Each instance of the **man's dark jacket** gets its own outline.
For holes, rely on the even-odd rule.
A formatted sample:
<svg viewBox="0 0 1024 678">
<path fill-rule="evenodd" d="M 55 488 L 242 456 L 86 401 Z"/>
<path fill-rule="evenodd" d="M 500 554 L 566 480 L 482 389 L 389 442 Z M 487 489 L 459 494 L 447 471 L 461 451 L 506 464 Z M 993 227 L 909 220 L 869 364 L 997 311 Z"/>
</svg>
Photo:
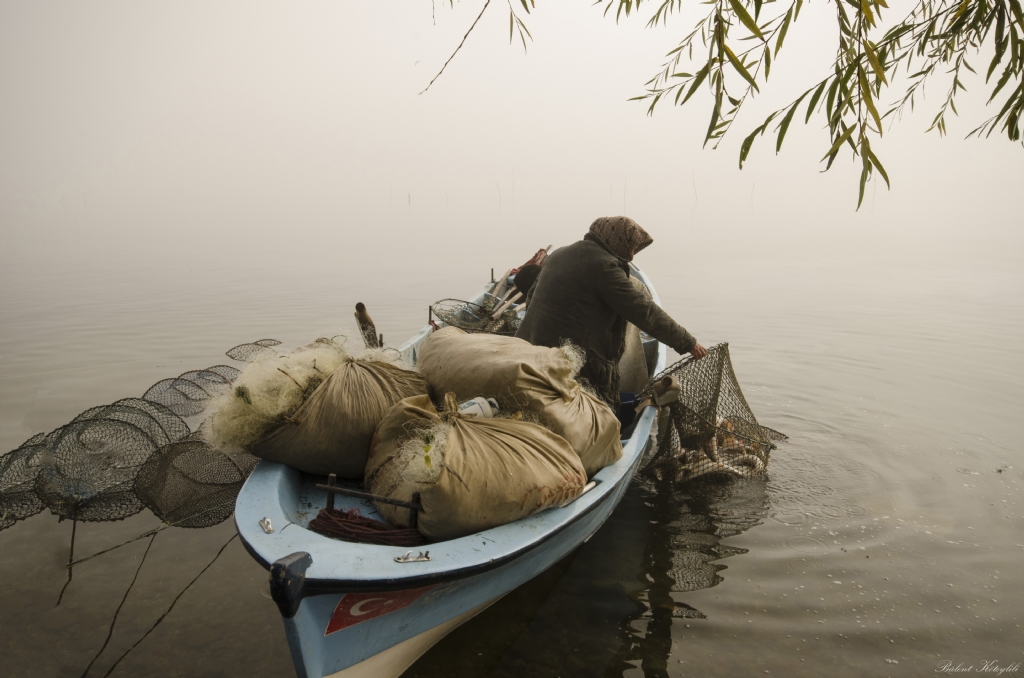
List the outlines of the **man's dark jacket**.
<svg viewBox="0 0 1024 678">
<path fill-rule="evenodd" d="M 694 337 L 633 285 L 629 278 L 629 264 L 609 251 L 593 234 L 587 234 L 583 240 L 557 250 L 545 260 L 540 275 L 531 290 L 526 315 L 516 335 L 535 345 L 555 347 L 568 340 L 586 350 L 587 362 L 581 374 L 613 408 L 618 405 L 618 362 L 624 351 L 627 321 L 680 353 L 688 353 L 695 343 Z"/>
</svg>

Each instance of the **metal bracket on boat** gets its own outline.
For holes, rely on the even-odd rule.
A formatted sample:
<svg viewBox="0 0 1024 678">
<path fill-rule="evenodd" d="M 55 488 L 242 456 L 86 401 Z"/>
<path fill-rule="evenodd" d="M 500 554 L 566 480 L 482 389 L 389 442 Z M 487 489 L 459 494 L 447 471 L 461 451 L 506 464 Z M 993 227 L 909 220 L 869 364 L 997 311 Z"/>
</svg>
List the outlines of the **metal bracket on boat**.
<svg viewBox="0 0 1024 678">
<path fill-rule="evenodd" d="M 412 551 L 408 551 L 405 555 L 394 558 L 395 562 L 402 563 L 423 562 L 430 561 L 429 551 L 421 552 L 414 556 Z"/>
<path fill-rule="evenodd" d="M 310 553 L 300 551 L 280 559 L 273 563 L 270 569 L 270 589 L 272 598 L 278 606 L 283 618 L 293 618 L 297 612 L 304 594 L 305 575 L 307 570 L 313 563 Z"/>
<path fill-rule="evenodd" d="M 269 518 L 270 517 L 265 517 L 258 521 L 258 523 L 266 534 L 271 534 L 275 531 Z"/>
<path fill-rule="evenodd" d="M 327 484 L 317 484 L 316 488 L 326 490 L 328 494 L 326 507 L 330 510 L 335 509 L 334 493 L 403 507 L 410 509 L 409 527 L 415 529 L 417 525 L 418 512 L 423 510 L 420 500 L 420 493 L 413 493 L 411 502 L 381 496 L 336 485 L 336 474 L 329 474 Z"/>
</svg>

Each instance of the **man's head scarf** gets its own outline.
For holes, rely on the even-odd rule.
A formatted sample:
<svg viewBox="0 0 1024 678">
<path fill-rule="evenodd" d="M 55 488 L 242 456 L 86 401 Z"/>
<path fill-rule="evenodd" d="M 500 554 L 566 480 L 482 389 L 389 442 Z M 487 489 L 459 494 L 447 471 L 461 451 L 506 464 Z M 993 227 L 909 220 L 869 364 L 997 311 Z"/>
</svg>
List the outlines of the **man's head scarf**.
<svg viewBox="0 0 1024 678">
<path fill-rule="evenodd" d="M 634 255 L 648 246 L 653 242 L 653 238 L 638 224 L 633 220 L 624 216 L 600 217 L 592 223 L 589 232 L 604 244 L 613 254 L 627 261 L 631 261 Z"/>
</svg>

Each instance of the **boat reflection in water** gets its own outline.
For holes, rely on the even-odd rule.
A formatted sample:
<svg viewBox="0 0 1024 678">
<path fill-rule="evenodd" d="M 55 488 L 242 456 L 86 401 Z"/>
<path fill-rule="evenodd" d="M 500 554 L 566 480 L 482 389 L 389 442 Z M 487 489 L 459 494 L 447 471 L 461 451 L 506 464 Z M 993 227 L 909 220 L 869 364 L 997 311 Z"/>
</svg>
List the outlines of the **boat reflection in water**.
<svg viewBox="0 0 1024 678">
<path fill-rule="evenodd" d="M 740 534 L 762 522 L 771 510 L 766 479 L 702 479 L 680 486 L 644 481 L 638 474 L 615 513 L 592 539 L 549 571 L 510 594 L 438 644 L 407 671 L 406 678 L 437 678 L 454 675 L 482 675 L 505 678 L 528 675 L 577 676 L 620 676 L 639 667 L 645 676 L 666 676 L 672 649 L 672 626 L 686 619 L 704 619 L 705 614 L 683 602 L 683 593 L 709 588 L 721 583 L 727 567 L 721 560 L 747 551 L 722 543 L 726 538 Z"/>
</svg>

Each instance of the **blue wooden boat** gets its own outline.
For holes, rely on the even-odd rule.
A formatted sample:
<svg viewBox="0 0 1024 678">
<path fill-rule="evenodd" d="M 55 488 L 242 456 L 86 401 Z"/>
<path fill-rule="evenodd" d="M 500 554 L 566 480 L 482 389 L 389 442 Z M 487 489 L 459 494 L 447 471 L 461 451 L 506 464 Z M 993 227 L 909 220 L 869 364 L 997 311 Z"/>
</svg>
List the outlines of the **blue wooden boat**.
<svg viewBox="0 0 1024 678">
<path fill-rule="evenodd" d="M 390 678 L 398 676 L 437 641 L 517 587 L 534 578 L 580 546 L 598 530 L 619 503 L 655 433 L 656 409 L 650 406 L 638 415 L 623 443 L 623 458 L 595 474 L 586 492 L 568 505 L 543 511 L 525 519 L 454 540 L 430 544 L 422 549 L 350 543 L 325 537 L 308 529 L 308 523 L 327 503 L 327 491 L 316 488 L 323 480 L 278 463 L 261 461 L 244 486 L 237 499 L 235 517 L 238 532 L 248 552 L 270 572 L 272 595 L 279 608 L 298 677 Z M 381 519 L 370 501 L 338 495 L 336 508 L 356 508 L 364 516 Z M 650 374 L 663 370 L 666 359 L 666 347 L 653 341 L 648 343 Z M 427 326 L 400 348 L 407 360 L 414 363 L 419 347 L 434 329 Z M 633 275 L 648 286 L 657 303 L 658 296 L 646 276 L 634 266 Z"/>
</svg>

